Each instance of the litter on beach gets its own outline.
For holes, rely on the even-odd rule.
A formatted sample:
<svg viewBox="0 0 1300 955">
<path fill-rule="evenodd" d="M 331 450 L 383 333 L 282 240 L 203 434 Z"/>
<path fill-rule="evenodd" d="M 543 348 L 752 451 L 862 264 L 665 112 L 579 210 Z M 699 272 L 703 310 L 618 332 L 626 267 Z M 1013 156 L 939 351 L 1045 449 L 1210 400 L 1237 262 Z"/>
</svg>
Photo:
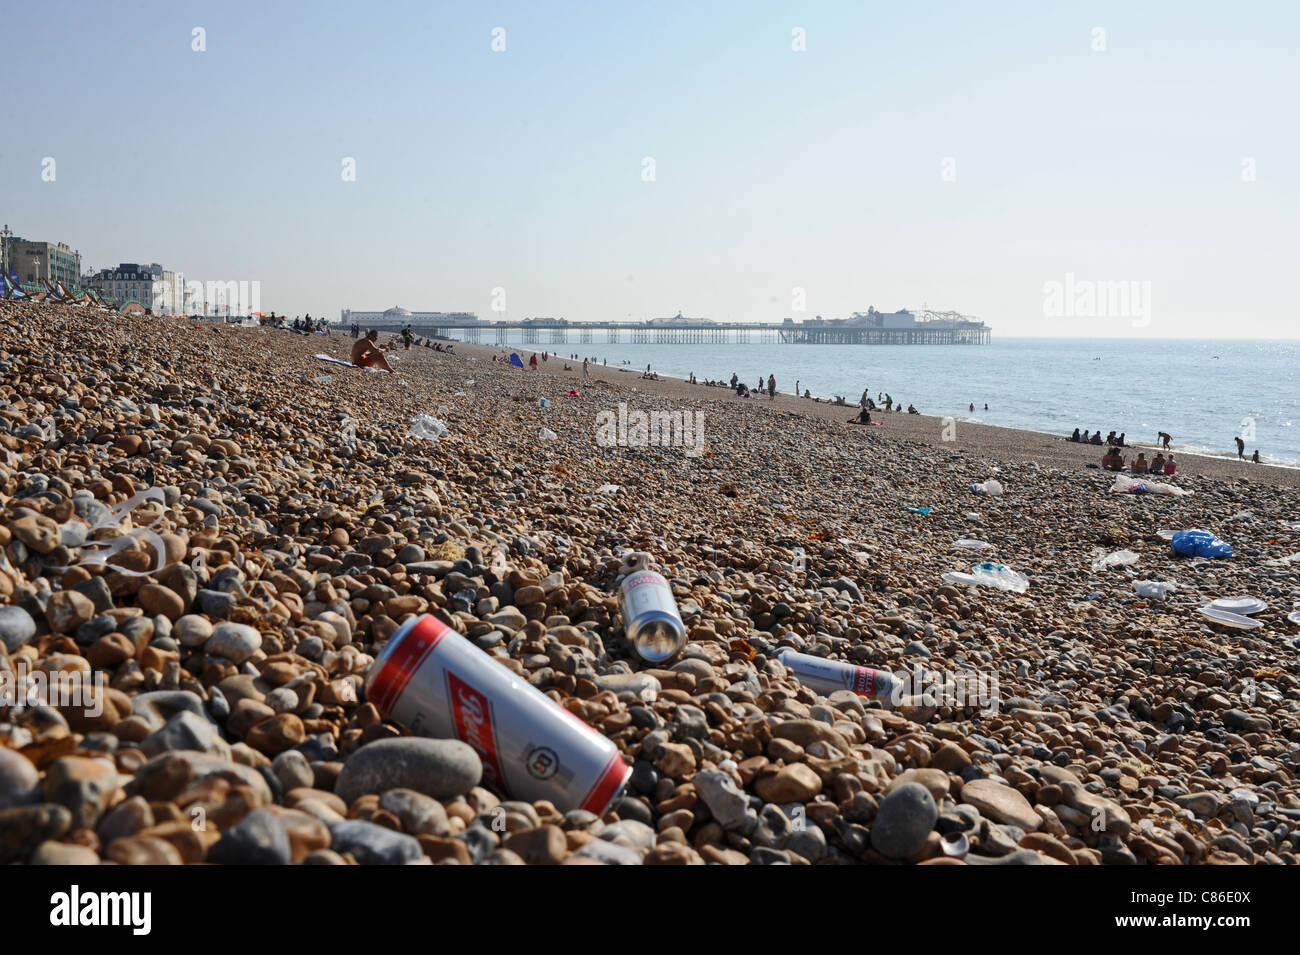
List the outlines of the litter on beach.
<svg viewBox="0 0 1300 955">
<path fill-rule="evenodd" d="M 1164 600 L 1177 590 L 1178 586 L 1176 582 L 1165 581 L 1139 580 L 1135 582 L 1134 591 L 1138 596 L 1150 599 Z"/>
<path fill-rule="evenodd" d="M 956 572 L 948 572 L 941 575 L 943 580 L 968 586 L 985 586 L 1011 592 L 1022 593 L 1029 589 L 1029 579 L 1004 564 L 988 562 L 983 562 L 973 566 L 970 573 Z"/>
<path fill-rule="evenodd" d="M 539 428 L 538 436 L 541 441 L 550 441 L 557 440 L 558 436 L 555 432 L 545 427 Z"/>
<path fill-rule="evenodd" d="M 411 420 L 410 437 L 419 438 L 436 441 L 448 432 L 448 427 L 446 423 L 433 416 L 425 414 L 418 414 Z"/>
<path fill-rule="evenodd" d="M 1212 558 L 1225 558 L 1234 556 L 1231 546 L 1208 530 L 1200 529 L 1191 529 L 1175 532 L 1171 540 L 1171 548 L 1174 555 L 1181 556 Z"/>
<path fill-rule="evenodd" d="M 622 489 L 620 485 L 612 484 L 606 484 L 601 486 L 597 489 L 597 493 L 604 495 L 614 495 L 619 493 Z"/>
<path fill-rule="evenodd" d="M 1166 484 L 1159 483 L 1138 478 L 1132 478 L 1122 475 L 1117 475 L 1114 483 L 1110 489 L 1110 493 L 1127 493 L 1134 494 L 1153 493 L 1174 496 L 1185 496 L 1192 495 L 1191 491 Z"/>
<path fill-rule="evenodd" d="M 1217 609 L 1210 605 L 1198 608 L 1200 613 L 1215 623 L 1236 629 L 1252 629 L 1264 626 L 1261 622 L 1252 618 L 1227 611 Z"/>
<path fill-rule="evenodd" d="M 1140 556 L 1131 550 L 1119 550 L 1094 559 L 1091 565 L 1092 571 L 1097 571 L 1117 567 L 1127 567 L 1136 564 Z"/>
<path fill-rule="evenodd" d="M 932 509 L 931 507 L 907 507 L 906 510 L 912 513 L 918 514 L 923 516 L 927 516 L 931 513 Z"/>
<path fill-rule="evenodd" d="M 990 478 L 986 481 L 982 482 L 973 483 L 969 485 L 969 489 L 976 494 L 988 496 L 1001 496 L 1004 492 L 1003 485 L 995 479 Z"/>
<path fill-rule="evenodd" d="M 960 549 L 981 550 L 992 549 L 994 545 L 987 542 L 975 539 L 967 539 L 959 539 L 953 542 L 952 547 Z"/>
<path fill-rule="evenodd" d="M 1265 601 L 1252 597 L 1239 597 L 1237 598 L 1220 598 L 1210 602 L 1208 606 L 1215 609 L 1241 615 L 1250 616 L 1266 610 L 1268 605 Z"/>
</svg>

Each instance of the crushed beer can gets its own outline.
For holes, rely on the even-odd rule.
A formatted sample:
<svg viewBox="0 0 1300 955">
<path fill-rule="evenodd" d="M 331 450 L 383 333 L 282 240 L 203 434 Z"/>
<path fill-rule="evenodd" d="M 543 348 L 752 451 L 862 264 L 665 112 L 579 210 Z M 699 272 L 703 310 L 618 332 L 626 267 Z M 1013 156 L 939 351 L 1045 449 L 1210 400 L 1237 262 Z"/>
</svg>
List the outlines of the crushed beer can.
<svg viewBox="0 0 1300 955">
<path fill-rule="evenodd" d="M 614 743 L 430 614 L 408 620 L 387 643 L 366 675 L 366 697 L 383 715 L 417 734 L 439 738 L 458 738 L 473 748 L 482 760 L 484 782 L 514 798 L 530 801 L 549 800 L 562 812 L 580 808 L 601 816 L 621 793 L 632 772 Z"/>
</svg>

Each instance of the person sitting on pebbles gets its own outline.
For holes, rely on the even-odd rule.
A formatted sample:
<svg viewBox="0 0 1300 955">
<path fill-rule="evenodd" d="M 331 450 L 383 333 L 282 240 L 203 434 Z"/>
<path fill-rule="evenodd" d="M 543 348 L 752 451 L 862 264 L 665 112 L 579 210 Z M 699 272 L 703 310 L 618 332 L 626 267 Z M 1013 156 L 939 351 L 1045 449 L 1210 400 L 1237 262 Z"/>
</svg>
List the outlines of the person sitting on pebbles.
<svg viewBox="0 0 1300 955">
<path fill-rule="evenodd" d="M 1118 448 L 1111 446 L 1101 460 L 1101 465 L 1103 469 L 1114 471 L 1122 471 L 1124 468 L 1124 457 L 1119 453 Z"/>
<path fill-rule="evenodd" d="M 1149 465 L 1143 452 L 1140 452 L 1137 457 L 1132 463 L 1131 470 L 1133 474 L 1144 474 L 1148 473 Z"/>
<path fill-rule="evenodd" d="M 866 407 L 862 407 L 858 415 L 853 418 L 848 419 L 849 423 L 864 425 L 871 425 L 872 421 L 870 413 Z"/>
<path fill-rule="evenodd" d="M 378 330 L 370 329 L 365 337 L 359 340 L 352 346 L 351 353 L 352 364 L 357 367 L 374 367 L 393 372 L 391 367 L 384 356 L 387 349 L 378 345 Z"/>
</svg>

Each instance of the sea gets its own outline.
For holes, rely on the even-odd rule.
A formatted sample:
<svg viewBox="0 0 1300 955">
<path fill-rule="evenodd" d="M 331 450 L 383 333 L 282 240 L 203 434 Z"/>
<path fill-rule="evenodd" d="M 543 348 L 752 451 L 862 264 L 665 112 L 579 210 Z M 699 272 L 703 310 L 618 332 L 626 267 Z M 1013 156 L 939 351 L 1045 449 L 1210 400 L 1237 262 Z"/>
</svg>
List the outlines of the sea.
<svg viewBox="0 0 1300 955">
<path fill-rule="evenodd" d="M 778 391 L 793 392 L 796 386 L 822 398 L 840 395 L 856 405 L 865 388 L 873 399 L 885 393 L 925 414 L 1067 436 L 1075 429 L 1125 433 L 1127 443 L 1156 443 L 1159 430 L 1170 433 L 1177 452 L 1236 458 L 1235 436 L 1243 437 L 1247 458 L 1257 449 L 1262 463 L 1300 468 L 1300 340 L 1180 340 L 996 338 L 985 346 L 908 345 L 816 345 L 773 343 L 718 344 L 544 343 L 520 345 L 512 334 L 510 347 L 589 357 L 642 372 L 648 366 L 664 376 L 730 380 L 733 373 L 752 387 L 774 374 Z"/>
</svg>

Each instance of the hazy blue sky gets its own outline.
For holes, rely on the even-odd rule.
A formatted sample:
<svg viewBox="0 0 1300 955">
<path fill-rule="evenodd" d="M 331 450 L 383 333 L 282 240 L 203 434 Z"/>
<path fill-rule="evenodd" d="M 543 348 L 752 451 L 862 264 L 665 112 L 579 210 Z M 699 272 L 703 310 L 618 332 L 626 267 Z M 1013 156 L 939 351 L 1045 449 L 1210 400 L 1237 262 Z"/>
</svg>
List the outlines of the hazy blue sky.
<svg viewBox="0 0 1300 955">
<path fill-rule="evenodd" d="M 506 318 L 636 319 L 682 312 L 725 320 L 766 320 L 926 305 L 983 316 L 1002 335 L 1300 336 L 1295 275 L 1300 217 L 1300 6 L 1292 3 L 961 3 L 555 2 L 483 3 L 84 2 L 7 4 L 2 18 L 0 216 L 19 236 L 69 242 L 90 266 L 157 261 L 192 278 L 260 280 L 264 309 L 338 317 L 340 307 L 471 310 L 492 319 L 493 288 L 505 288 Z M 1044 287 L 1089 281 L 1151 283 L 1121 317 L 1054 315 Z M 792 289 L 806 289 L 806 313 L 792 310 Z M 342 181 L 343 158 L 356 159 L 356 181 Z M 55 158 L 56 181 L 42 181 L 43 158 Z M 206 30 L 206 51 L 192 50 L 193 28 Z M 491 50 L 495 27 L 505 29 L 505 52 Z M 794 29 L 805 30 L 806 51 L 792 50 Z M 643 181 L 644 158 L 654 158 L 655 181 Z"/>
</svg>

